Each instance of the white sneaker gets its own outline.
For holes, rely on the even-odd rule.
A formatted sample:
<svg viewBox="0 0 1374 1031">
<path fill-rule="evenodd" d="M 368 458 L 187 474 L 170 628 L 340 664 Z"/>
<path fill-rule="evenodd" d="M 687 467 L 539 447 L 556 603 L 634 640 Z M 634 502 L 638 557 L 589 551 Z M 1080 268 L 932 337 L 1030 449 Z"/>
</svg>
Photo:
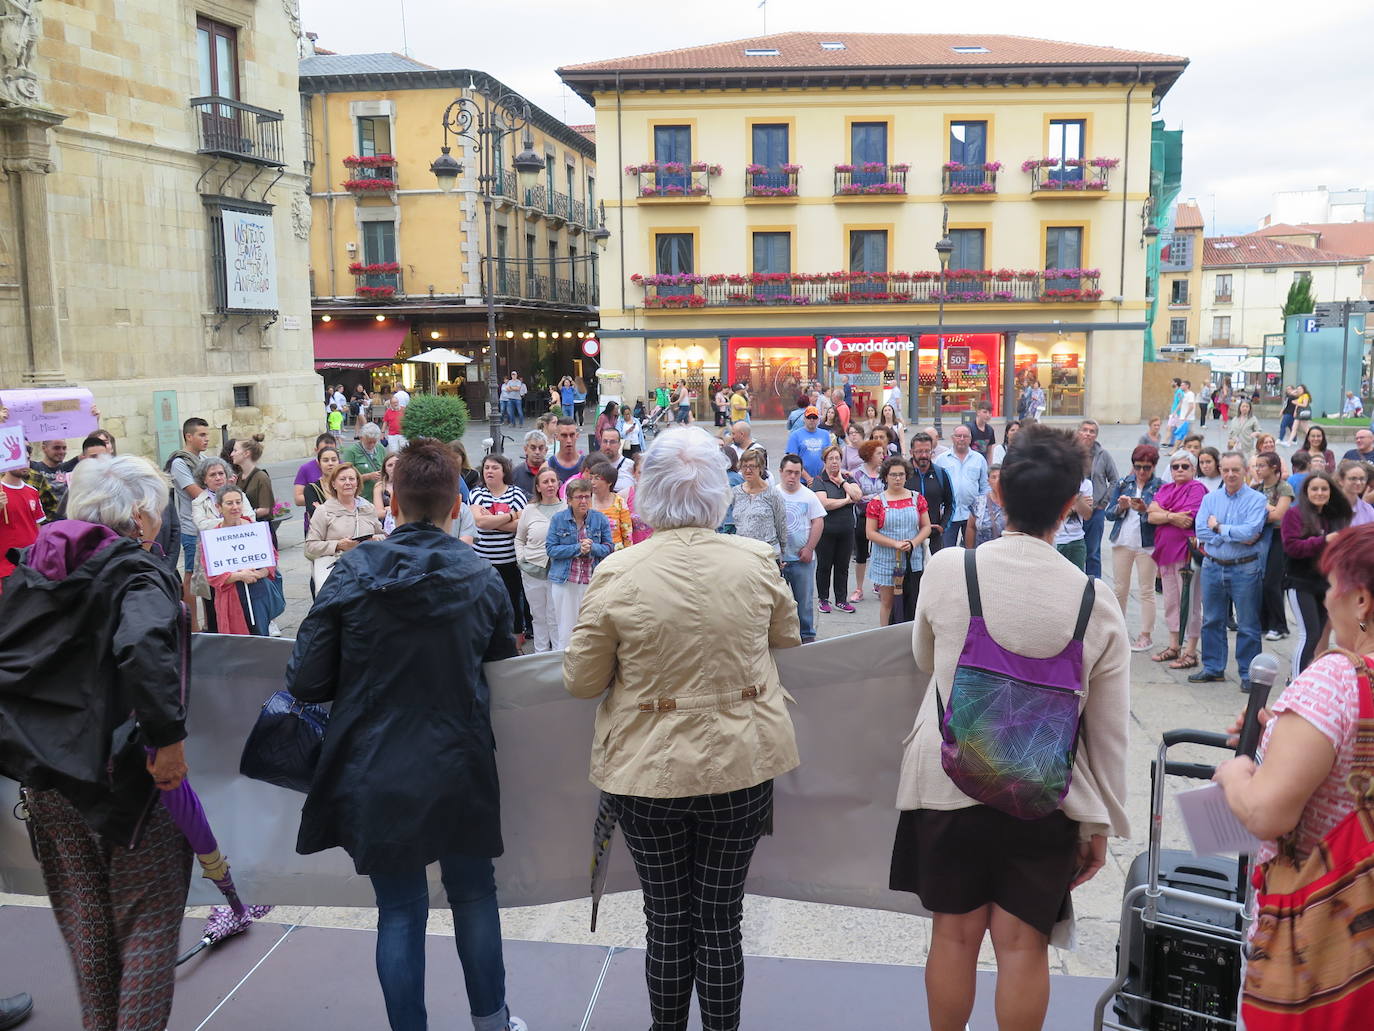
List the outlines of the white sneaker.
<svg viewBox="0 0 1374 1031">
<path fill-rule="evenodd" d="M 269 636 L 271 637 L 278 638 L 283 636 L 282 632 L 274 620 L 269 623 Z"/>
<path fill-rule="evenodd" d="M 508 1031 L 528 1031 L 527 1024 L 520 1018 L 512 1015 L 508 1017 Z"/>
</svg>

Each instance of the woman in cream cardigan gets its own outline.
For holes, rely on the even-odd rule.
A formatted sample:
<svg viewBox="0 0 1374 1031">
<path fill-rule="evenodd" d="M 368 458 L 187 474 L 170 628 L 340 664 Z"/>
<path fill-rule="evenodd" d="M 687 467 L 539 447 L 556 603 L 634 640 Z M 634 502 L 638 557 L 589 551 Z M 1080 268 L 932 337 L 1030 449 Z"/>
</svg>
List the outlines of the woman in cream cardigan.
<svg viewBox="0 0 1374 1031">
<path fill-rule="evenodd" d="M 1130 650 L 1124 618 L 1111 589 L 1098 580 L 1083 643 L 1080 735 L 1069 788 L 1055 813 L 1026 821 L 979 803 L 959 790 L 942 767 L 936 695 L 945 703 L 971 622 L 961 548 L 935 554 L 926 566 L 912 633 L 916 664 L 933 675 L 903 754 L 897 807 L 901 811 L 892 860 L 891 888 L 917 893 L 935 921 L 925 975 L 931 1031 L 963 1031 L 972 1011 L 979 947 L 989 931 L 997 958 L 996 1010 L 1000 1028 L 1041 1028 L 1049 1001 L 1048 947 L 1053 926 L 1071 916 L 1070 890 L 1090 879 L 1104 864 L 1107 835 L 1129 835 L 1124 803 L 1129 706 Z M 1042 659 L 1064 652 L 1072 638 L 1085 585 L 1083 574 L 1053 548 L 1054 531 L 1076 501 L 1085 455 L 1069 432 L 1034 426 L 1022 431 L 1005 458 L 997 490 L 1007 518 L 1004 536 L 977 548 L 977 571 L 986 629 L 998 646 L 1017 655 Z M 1035 604 L 1028 606 L 1022 593 L 992 588 L 1004 584 L 1035 584 Z"/>
<path fill-rule="evenodd" d="M 565 652 L 563 669 L 567 690 L 576 697 L 600 699 L 591 758 L 591 781 L 604 792 L 617 815 L 642 884 L 648 929 L 646 973 L 654 1029 L 685 1029 L 695 980 L 703 1031 L 733 1031 L 739 1027 L 743 980 L 741 921 L 745 881 L 756 844 L 771 825 L 773 778 L 794 768 L 799 760 L 785 693 L 769 649 L 800 645 L 796 603 L 778 571 L 773 547 L 745 536 L 717 534 L 727 503 L 726 465 L 717 443 L 699 426 L 664 431 L 647 451 L 636 487 L 638 511 L 656 530 L 650 539 L 606 557 L 595 571 Z M 729 579 L 731 604 L 720 605 L 719 583 Z"/>
</svg>

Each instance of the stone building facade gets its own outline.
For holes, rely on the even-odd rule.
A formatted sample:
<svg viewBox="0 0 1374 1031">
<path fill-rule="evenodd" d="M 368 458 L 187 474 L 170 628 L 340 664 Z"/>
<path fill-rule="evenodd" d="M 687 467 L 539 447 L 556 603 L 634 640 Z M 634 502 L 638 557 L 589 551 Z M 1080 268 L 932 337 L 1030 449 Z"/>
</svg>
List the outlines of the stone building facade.
<svg viewBox="0 0 1374 1031">
<path fill-rule="evenodd" d="M 128 453 L 166 454 L 168 425 L 194 415 L 228 427 L 229 436 L 265 433 L 271 458 L 299 455 L 322 422 L 313 358 L 307 274 L 310 212 L 306 187 L 297 68 L 301 24 L 295 0 L 0 0 L 0 347 L 0 387 L 71 384 L 91 390 L 108 427 Z"/>
</svg>

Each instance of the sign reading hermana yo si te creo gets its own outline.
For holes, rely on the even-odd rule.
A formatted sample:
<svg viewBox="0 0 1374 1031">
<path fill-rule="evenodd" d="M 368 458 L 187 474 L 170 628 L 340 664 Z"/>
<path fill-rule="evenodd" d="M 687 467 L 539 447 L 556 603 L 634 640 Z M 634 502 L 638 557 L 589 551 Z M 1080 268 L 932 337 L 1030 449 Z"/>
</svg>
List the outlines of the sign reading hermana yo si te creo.
<svg viewBox="0 0 1374 1031">
<path fill-rule="evenodd" d="M 272 215 L 225 208 L 221 211 L 225 252 L 226 306 L 229 310 L 258 311 L 278 311 L 277 278 Z"/>
</svg>

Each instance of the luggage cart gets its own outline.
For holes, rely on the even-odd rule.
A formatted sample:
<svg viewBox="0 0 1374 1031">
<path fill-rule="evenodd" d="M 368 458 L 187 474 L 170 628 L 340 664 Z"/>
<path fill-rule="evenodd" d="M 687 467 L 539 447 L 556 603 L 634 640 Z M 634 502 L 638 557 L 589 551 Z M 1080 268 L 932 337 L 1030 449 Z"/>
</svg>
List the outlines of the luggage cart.
<svg viewBox="0 0 1374 1031">
<path fill-rule="evenodd" d="M 1245 904 L 1248 862 L 1193 856 L 1191 852 L 1161 848 L 1165 774 L 1209 781 L 1215 769 L 1211 765 L 1168 760 L 1169 748 L 1184 743 L 1230 750 L 1225 734 L 1190 730 L 1166 731 L 1151 769 L 1152 792 L 1148 849 L 1133 862 L 1122 902 L 1117 974 L 1095 1005 L 1094 1031 L 1217 1031 L 1236 1027 L 1241 974 L 1241 951 L 1248 925 Z M 1106 1016 L 1109 1003 L 1114 1017 Z"/>
</svg>

